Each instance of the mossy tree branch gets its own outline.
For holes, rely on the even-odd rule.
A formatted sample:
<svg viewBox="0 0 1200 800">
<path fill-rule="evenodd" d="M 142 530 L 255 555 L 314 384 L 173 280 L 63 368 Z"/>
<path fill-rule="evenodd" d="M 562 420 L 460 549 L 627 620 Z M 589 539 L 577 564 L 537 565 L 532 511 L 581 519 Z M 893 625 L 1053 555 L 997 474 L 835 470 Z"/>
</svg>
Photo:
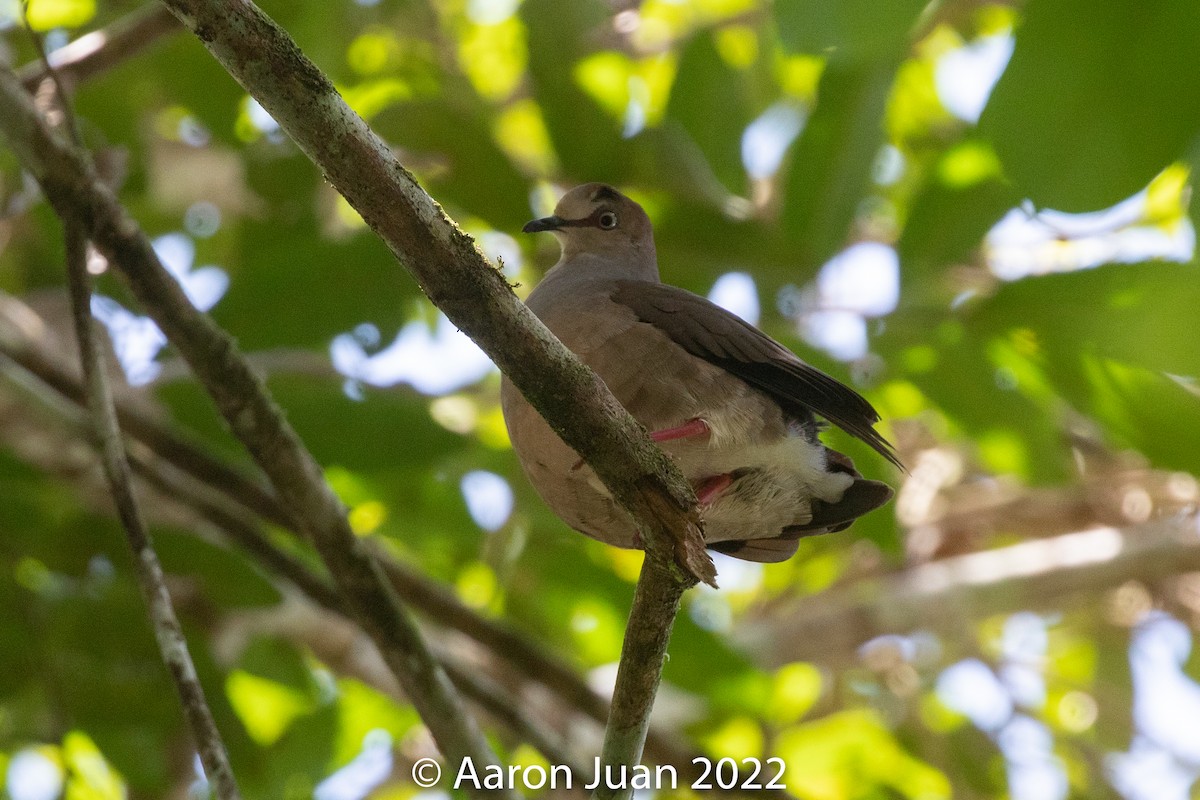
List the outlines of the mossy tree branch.
<svg viewBox="0 0 1200 800">
<path fill-rule="evenodd" d="M 345 102 L 326 76 L 301 52 L 291 38 L 250 1 L 230 4 L 221 0 L 163 0 L 166 5 L 276 121 L 398 257 L 428 297 L 506 373 L 565 441 L 586 459 L 623 507 L 639 522 L 649 547 L 671 552 L 683 569 L 703 581 L 715 581 L 715 572 L 703 544 L 693 492 L 678 471 L 591 371 L 566 349 L 515 296 L 501 274 L 490 265 L 472 241 L 419 185 L 389 148 Z"/>
</svg>

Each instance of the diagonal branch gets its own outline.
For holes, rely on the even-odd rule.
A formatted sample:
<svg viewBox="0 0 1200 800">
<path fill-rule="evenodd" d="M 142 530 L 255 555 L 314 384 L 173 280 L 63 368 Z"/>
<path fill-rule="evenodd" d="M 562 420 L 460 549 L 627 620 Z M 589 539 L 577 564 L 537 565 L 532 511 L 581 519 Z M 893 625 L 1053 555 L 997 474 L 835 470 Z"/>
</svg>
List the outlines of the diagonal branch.
<svg viewBox="0 0 1200 800">
<path fill-rule="evenodd" d="M 432 301 L 491 357 L 569 445 L 584 457 L 619 502 L 639 524 L 648 548 L 671 554 L 687 573 L 707 582 L 715 582 L 715 570 L 705 550 L 693 492 L 676 468 L 611 394 L 605 385 L 555 338 L 515 296 L 503 278 L 398 161 L 390 149 L 343 100 L 325 75 L 301 53 L 289 36 L 250 1 L 232 4 L 219 0 L 164 0 L 165 5 L 195 34 L 232 76 L 264 107 L 398 257 Z"/>
<path fill-rule="evenodd" d="M 474 244 L 419 186 L 382 140 L 348 107 L 327 78 L 302 54 L 288 35 L 249 1 L 232 5 L 216 0 L 162 0 L 243 87 L 265 108 L 412 273 L 428 297 L 500 367 L 563 440 L 584 458 L 637 525 L 648 550 L 637 594 L 642 597 L 676 598 L 665 605 L 635 604 L 627 632 L 613 705 L 626 713 L 621 719 L 614 714 L 606 732 L 605 755 L 612 766 L 629 767 L 640 763 L 648 722 L 679 597 L 699 579 L 715 586 L 716 570 L 705 549 L 695 495 L 678 470 L 592 372 L 575 358 L 514 295 L 500 273 L 491 268 Z M 634 632 L 653 633 L 646 654 L 635 652 Z M 648 662 L 638 657 L 656 653 Z"/>
</svg>

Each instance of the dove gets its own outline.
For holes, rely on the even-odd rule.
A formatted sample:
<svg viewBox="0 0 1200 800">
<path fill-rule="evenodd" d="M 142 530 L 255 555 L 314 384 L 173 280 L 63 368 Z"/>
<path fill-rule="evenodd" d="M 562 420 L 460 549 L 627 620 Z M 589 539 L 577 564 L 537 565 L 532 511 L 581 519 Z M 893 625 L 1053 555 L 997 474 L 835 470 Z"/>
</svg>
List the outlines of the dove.
<svg viewBox="0 0 1200 800">
<path fill-rule="evenodd" d="M 749 561 L 779 562 L 797 553 L 800 538 L 846 529 L 855 519 L 887 502 L 894 493 L 886 483 L 862 478 L 848 457 L 823 445 L 818 436 L 823 419 L 858 438 L 900 468 L 892 447 L 873 427 L 880 415 L 860 394 L 807 363 L 755 327 L 704 298 L 660 281 L 651 222 L 641 206 L 609 185 L 590 182 L 563 195 L 552 216 L 530 221 L 523 232 L 551 232 L 561 244 L 561 258 L 525 300 L 532 312 L 594 372 L 675 463 L 696 491 L 708 549 Z M 573 529 L 623 549 L 643 546 L 631 515 L 618 505 L 592 470 L 557 435 L 506 377 L 501 388 L 502 411 L 515 452 L 532 486 L 551 509 Z"/>
</svg>

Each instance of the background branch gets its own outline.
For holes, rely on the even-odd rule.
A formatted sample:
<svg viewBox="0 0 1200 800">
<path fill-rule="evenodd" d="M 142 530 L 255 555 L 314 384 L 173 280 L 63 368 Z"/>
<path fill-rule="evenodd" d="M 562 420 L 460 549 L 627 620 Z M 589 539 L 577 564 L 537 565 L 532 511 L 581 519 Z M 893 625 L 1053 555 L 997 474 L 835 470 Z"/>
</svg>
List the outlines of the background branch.
<svg viewBox="0 0 1200 800">
<path fill-rule="evenodd" d="M 91 312 L 92 282 L 87 267 L 87 238 L 83 227 L 76 220 L 64 219 L 65 261 L 69 297 L 92 432 L 96 438 L 101 464 L 134 561 L 134 567 L 162 659 L 178 695 L 204 771 L 215 796 L 223 800 L 240 800 L 241 796 L 224 743 L 215 722 L 165 582 L 164 572 L 133 490 L 131 474 L 106 369 L 98 343 L 97 323 Z M 55 90 L 55 100 L 61 111 L 61 126 L 78 146 L 80 138 L 69 95 L 47 56 L 42 39 L 25 24 Z"/>
<path fill-rule="evenodd" d="M 905 633 L 920 629 L 953 633 L 968 620 L 1020 610 L 1057 607 L 1074 594 L 1085 595 L 1099 587 L 1115 587 L 1133 579 L 1153 583 L 1173 575 L 1200 570 L 1200 521 L 1193 517 L 1147 523 L 1123 529 L 1096 528 L 943 559 L 882 577 L 865 578 L 776 610 L 775 621 L 746 625 L 741 642 L 774 665 L 800 660 L 832 664 L 854 663 L 861 643 L 885 633 Z"/>
<path fill-rule="evenodd" d="M 178 694 L 207 777 L 216 796 L 225 800 L 236 800 L 241 796 L 222 740 L 208 705 L 166 586 L 162 567 L 133 493 L 130 472 L 105 370 L 96 342 L 95 322 L 90 311 L 91 290 L 86 265 L 86 239 L 78 225 L 68 220 L 65 227 L 67 268 L 74 322 L 84 374 L 94 433 L 97 438 L 103 467 L 117 511 L 134 558 L 134 564 L 161 656 Z"/>
<path fill-rule="evenodd" d="M 165 8 L 156 3 L 150 3 L 102 29 L 92 31 L 49 53 L 48 60 L 60 80 L 70 87 L 97 76 L 140 54 L 163 38 L 182 31 L 177 21 Z M 45 66 L 39 62 L 32 62 L 19 70 L 18 75 L 25 88 L 32 92 L 47 74 Z"/>
<path fill-rule="evenodd" d="M 280 412 L 259 377 L 249 368 L 230 337 L 191 305 L 178 283 L 163 267 L 148 240 L 79 153 L 50 133 L 11 69 L 0 69 L 0 126 L 25 167 L 35 176 L 56 212 L 66 220 L 79 223 L 100 252 L 124 273 L 137 297 L 194 370 L 226 420 L 271 481 L 293 519 L 316 546 L 364 629 L 373 639 L 447 758 L 472 760 L 481 767 L 498 761 L 426 644 L 413 619 L 401 605 L 375 561 L 363 551 L 346 518 L 345 509 L 324 480 L 320 468 Z"/>
</svg>

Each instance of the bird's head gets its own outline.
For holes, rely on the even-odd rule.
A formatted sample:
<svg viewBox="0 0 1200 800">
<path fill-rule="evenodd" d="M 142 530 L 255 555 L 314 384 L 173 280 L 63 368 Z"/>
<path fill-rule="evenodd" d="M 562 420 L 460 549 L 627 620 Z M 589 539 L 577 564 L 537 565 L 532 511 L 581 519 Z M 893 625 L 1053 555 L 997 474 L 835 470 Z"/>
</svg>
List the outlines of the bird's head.
<svg viewBox="0 0 1200 800">
<path fill-rule="evenodd" d="M 588 254 L 632 266 L 655 263 L 652 229 L 649 218 L 640 205 L 607 184 L 589 183 L 577 187 L 566 193 L 556 206 L 554 215 L 528 222 L 522 230 L 527 233 L 548 231 L 554 233 L 563 248 L 562 261 L 568 261 L 581 254 Z"/>
</svg>

